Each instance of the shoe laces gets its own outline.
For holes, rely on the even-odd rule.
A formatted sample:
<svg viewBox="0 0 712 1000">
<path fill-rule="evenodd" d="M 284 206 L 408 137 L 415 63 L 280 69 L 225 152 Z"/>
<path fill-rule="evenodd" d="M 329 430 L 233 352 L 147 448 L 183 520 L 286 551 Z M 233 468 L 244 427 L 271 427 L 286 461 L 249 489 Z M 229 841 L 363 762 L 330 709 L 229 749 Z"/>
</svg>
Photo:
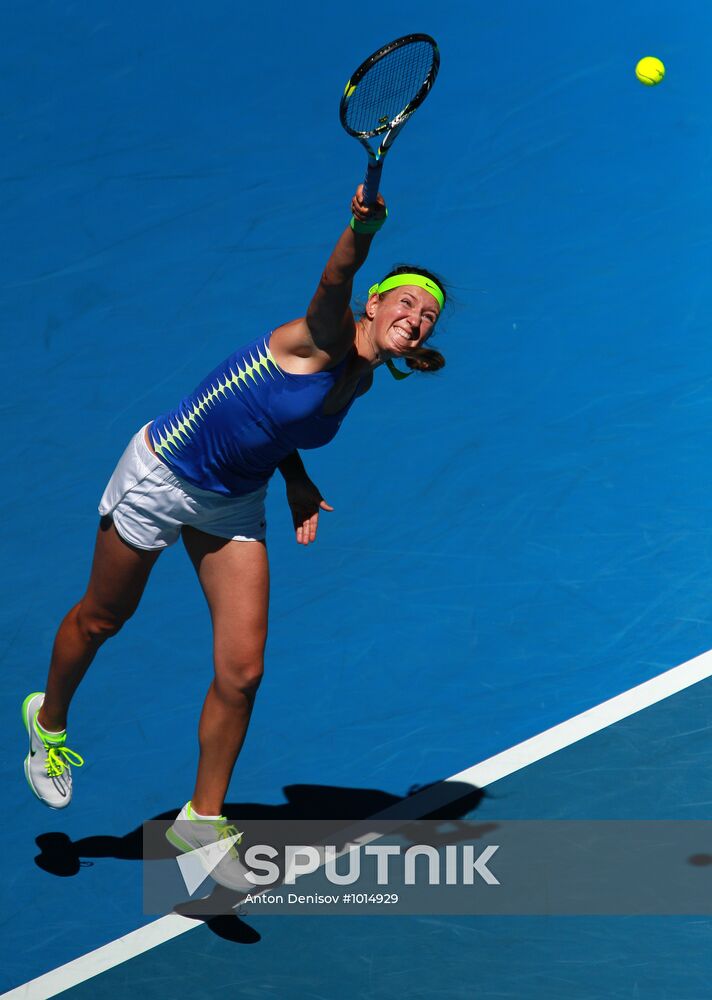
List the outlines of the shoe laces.
<svg viewBox="0 0 712 1000">
<path fill-rule="evenodd" d="M 47 747 L 47 756 L 45 764 L 47 773 L 49 777 L 59 777 L 71 766 L 82 766 L 84 762 L 83 758 L 77 753 L 63 745 L 51 745 Z"/>
<path fill-rule="evenodd" d="M 226 823 L 214 824 L 218 833 L 218 841 L 223 841 L 233 837 L 239 838 L 231 844 L 227 852 L 230 856 L 236 859 L 240 856 L 235 847 L 242 842 L 243 833 L 237 830 L 236 826 Z"/>
</svg>

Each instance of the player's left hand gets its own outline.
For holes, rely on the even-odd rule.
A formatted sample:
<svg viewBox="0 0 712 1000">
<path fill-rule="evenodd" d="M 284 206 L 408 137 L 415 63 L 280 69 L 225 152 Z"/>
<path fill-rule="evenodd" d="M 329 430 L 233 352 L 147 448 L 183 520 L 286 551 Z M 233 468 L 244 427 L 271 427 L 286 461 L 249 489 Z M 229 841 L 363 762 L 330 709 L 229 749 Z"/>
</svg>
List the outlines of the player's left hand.
<svg viewBox="0 0 712 1000">
<path fill-rule="evenodd" d="M 317 487 L 307 476 L 296 480 L 291 480 L 286 484 L 287 500 L 291 511 L 298 544 L 307 545 L 315 541 L 316 537 L 320 510 L 333 511 L 334 508 L 325 501 Z"/>
</svg>

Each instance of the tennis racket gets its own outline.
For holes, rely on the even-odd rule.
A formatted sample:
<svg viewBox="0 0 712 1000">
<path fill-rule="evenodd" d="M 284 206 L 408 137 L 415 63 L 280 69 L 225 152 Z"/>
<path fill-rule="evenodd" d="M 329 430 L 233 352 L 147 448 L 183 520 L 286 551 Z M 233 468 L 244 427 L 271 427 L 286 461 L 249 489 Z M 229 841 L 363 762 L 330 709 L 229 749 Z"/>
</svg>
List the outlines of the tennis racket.
<svg viewBox="0 0 712 1000">
<path fill-rule="evenodd" d="M 340 105 L 340 121 L 348 134 L 360 140 L 368 155 L 368 164 L 364 183 L 363 200 L 370 205 L 376 202 L 381 174 L 386 154 L 405 123 L 426 98 L 437 76 L 440 63 L 439 49 L 433 38 L 425 34 L 411 34 L 400 38 L 381 48 L 362 63 L 348 81 Z M 375 151 L 368 140 L 382 135 L 379 147 Z"/>
</svg>

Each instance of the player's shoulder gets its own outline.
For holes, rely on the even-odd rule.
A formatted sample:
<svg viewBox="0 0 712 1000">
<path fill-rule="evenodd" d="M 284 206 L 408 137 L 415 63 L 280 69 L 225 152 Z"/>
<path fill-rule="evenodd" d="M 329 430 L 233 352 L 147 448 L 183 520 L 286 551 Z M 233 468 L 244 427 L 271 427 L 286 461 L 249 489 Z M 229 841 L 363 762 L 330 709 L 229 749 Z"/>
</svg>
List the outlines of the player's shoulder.
<svg viewBox="0 0 712 1000">
<path fill-rule="evenodd" d="M 337 357 L 334 352 L 317 346 L 305 317 L 301 317 L 278 327 L 272 332 L 269 345 L 271 353 L 275 360 L 285 371 L 295 374 L 312 374 L 332 367 L 344 354 L 343 349 Z"/>
<path fill-rule="evenodd" d="M 300 317 L 273 329 L 270 340 L 270 349 L 276 360 L 280 360 L 279 355 L 305 359 L 309 359 L 315 353 L 315 346 L 305 318 Z"/>
</svg>

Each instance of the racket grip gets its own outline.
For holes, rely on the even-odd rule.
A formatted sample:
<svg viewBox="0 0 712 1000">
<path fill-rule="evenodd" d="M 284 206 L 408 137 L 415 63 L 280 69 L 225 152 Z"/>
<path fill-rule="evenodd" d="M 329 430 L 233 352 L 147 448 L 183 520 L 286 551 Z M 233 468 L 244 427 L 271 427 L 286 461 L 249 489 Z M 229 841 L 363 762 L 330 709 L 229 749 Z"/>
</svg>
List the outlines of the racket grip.
<svg viewBox="0 0 712 1000">
<path fill-rule="evenodd" d="M 363 200 L 368 205 L 372 205 L 376 203 L 383 166 L 383 161 L 373 161 L 369 160 L 363 187 Z"/>
</svg>

